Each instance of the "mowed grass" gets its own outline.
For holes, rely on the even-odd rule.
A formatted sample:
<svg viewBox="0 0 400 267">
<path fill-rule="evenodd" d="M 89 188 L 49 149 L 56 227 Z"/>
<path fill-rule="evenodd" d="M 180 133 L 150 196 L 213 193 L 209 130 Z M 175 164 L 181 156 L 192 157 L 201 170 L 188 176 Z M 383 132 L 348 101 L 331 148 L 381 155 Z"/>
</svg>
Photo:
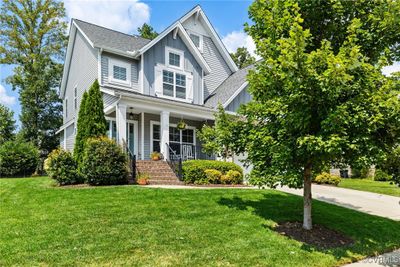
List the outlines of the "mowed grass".
<svg viewBox="0 0 400 267">
<path fill-rule="evenodd" d="M 396 185 L 389 182 L 377 181 L 375 181 L 371 179 L 342 179 L 339 185 L 337 186 L 341 187 L 351 189 L 376 193 L 390 195 L 400 197 L 400 188 Z"/>
<path fill-rule="evenodd" d="M 300 221 L 302 217 L 302 198 L 270 190 L 217 189 L 203 190 L 189 190 L 155 189 L 132 186 L 73 188 L 54 187 L 50 178 L 0 179 L 0 266 L 14 265 L 19 266 L 91 265 L 96 266 L 248 266 L 335 266 L 371 255 L 393 250 L 400 247 L 400 223 L 394 221 L 315 201 L 313 210 L 314 222 L 339 231 L 353 238 L 356 244 L 349 247 L 326 250 L 308 246 L 280 235 L 270 229 L 277 223 L 283 221 Z"/>
</svg>

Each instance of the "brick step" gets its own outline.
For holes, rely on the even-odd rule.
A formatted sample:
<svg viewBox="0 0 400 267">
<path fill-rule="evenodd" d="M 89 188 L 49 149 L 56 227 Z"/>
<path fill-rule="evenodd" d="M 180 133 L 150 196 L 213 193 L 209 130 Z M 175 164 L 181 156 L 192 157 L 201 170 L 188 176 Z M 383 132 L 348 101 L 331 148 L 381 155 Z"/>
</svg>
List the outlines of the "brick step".
<svg viewBox="0 0 400 267">
<path fill-rule="evenodd" d="M 148 179 L 151 180 L 166 180 L 164 181 L 169 180 L 177 180 L 177 177 L 175 176 L 170 176 L 166 177 L 160 176 L 152 176 Z"/>
<path fill-rule="evenodd" d="M 151 177 L 149 178 L 158 177 L 172 177 L 176 178 L 176 177 L 175 173 L 149 173 L 151 174 L 147 174 Z"/>
<path fill-rule="evenodd" d="M 139 171 L 155 172 L 163 172 L 172 171 L 170 167 L 160 168 L 154 168 L 138 167 L 137 165 L 137 169 L 141 170 Z"/>
<path fill-rule="evenodd" d="M 156 180 L 154 180 L 150 179 L 149 182 L 150 185 L 184 185 L 184 183 L 176 179 L 175 181 Z"/>
</svg>

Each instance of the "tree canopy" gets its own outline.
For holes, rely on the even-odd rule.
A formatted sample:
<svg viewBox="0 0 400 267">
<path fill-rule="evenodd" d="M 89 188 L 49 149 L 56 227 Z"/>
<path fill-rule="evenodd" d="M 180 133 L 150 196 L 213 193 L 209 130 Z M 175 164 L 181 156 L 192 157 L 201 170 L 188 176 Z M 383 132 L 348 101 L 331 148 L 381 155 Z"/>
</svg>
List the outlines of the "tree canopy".
<svg viewBox="0 0 400 267">
<path fill-rule="evenodd" d="M 396 53 L 390 53 L 397 44 L 393 38 L 381 38 L 378 44 L 364 36 L 388 35 L 398 22 L 394 16 L 390 20 L 391 8 L 398 10 L 400 1 L 370 1 L 376 3 L 373 7 L 366 1 L 294 1 L 269 0 L 271 1 L 256 1 L 250 6 L 249 14 L 253 24 L 245 26 L 246 32 L 255 40 L 257 54 L 263 59 L 256 64 L 256 69 L 248 74 L 249 91 L 253 98 L 251 102 L 244 106 L 239 112 L 243 119 L 238 126 L 241 130 L 241 134 L 235 138 L 239 151 L 248 153 L 248 160 L 253 166 L 251 180 L 254 184 L 271 186 L 284 185 L 297 188 L 304 187 L 304 215 L 303 228 L 312 229 L 311 206 L 311 180 L 313 176 L 333 166 L 351 165 L 366 166 L 378 162 L 390 148 L 399 143 L 400 117 L 399 93 L 392 80 L 382 75 L 381 66 L 396 58 Z M 326 21 L 323 15 L 328 7 L 335 11 L 341 6 L 347 6 L 343 13 L 333 12 L 330 19 L 337 23 Z M 389 19 L 383 18 L 381 22 L 375 21 L 374 17 L 386 12 L 390 12 Z M 328 28 L 328 33 L 323 33 L 311 27 L 315 25 L 323 25 Z M 338 23 L 349 13 L 353 14 L 344 25 Z M 388 24 L 379 31 L 374 27 L 370 27 L 371 23 L 375 25 Z M 371 10 L 361 8 L 363 2 Z M 363 15 L 368 11 L 371 16 Z"/>
<path fill-rule="evenodd" d="M 146 23 L 145 23 L 141 26 L 143 27 L 138 27 L 137 31 L 138 31 L 140 36 L 144 38 L 152 40 L 158 36 L 158 34 L 153 28 L 153 27 Z"/>
<path fill-rule="evenodd" d="M 0 64 L 14 65 L 13 74 L 5 79 L 14 90 L 18 90 L 21 107 L 21 130 L 25 139 L 31 141 L 45 153 L 57 146 L 59 141 L 55 133 L 62 123 L 62 108 L 56 91 L 60 83 L 62 72 L 62 62 L 67 39 L 65 34 L 67 26 L 65 20 L 65 10 L 62 2 L 51 0 L 3 0 L 0 9 Z"/>
<path fill-rule="evenodd" d="M 254 63 L 255 62 L 255 58 L 252 56 L 251 55 L 247 49 L 248 48 L 242 47 L 238 47 L 235 53 L 230 53 L 231 56 L 233 60 L 238 67 L 240 69 L 241 69 Z"/>
<path fill-rule="evenodd" d="M 14 136 L 14 132 L 16 128 L 15 124 L 15 120 L 13 118 L 14 113 L 10 109 L 5 106 L 1 104 L 0 105 L 0 145 L 7 141 L 11 140 Z"/>
</svg>

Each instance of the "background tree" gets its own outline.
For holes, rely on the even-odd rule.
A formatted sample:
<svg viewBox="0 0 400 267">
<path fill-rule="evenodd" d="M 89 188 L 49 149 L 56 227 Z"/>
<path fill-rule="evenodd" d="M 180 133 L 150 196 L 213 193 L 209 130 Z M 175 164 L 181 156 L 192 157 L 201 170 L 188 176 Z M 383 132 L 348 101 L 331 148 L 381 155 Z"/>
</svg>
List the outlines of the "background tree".
<svg viewBox="0 0 400 267">
<path fill-rule="evenodd" d="M 254 63 L 255 63 L 255 59 L 249 52 L 245 47 L 238 47 L 235 53 L 230 53 L 231 56 L 234 62 L 235 62 L 239 69 L 241 69 L 245 67 Z"/>
<path fill-rule="evenodd" d="M 88 99 L 88 95 L 87 91 L 85 91 L 82 97 L 81 103 L 80 103 L 78 116 L 77 125 L 77 132 L 75 140 L 74 151 L 73 155 L 76 161 L 76 162 L 80 163 L 82 161 L 84 150 L 84 146 L 86 138 L 86 122 L 87 118 L 86 109 L 86 104 Z"/>
<path fill-rule="evenodd" d="M 138 31 L 140 36 L 144 38 L 152 40 L 158 36 L 158 33 L 154 30 L 152 26 L 151 26 L 146 23 L 145 23 L 141 26 L 143 27 L 138 27 Z"/>
<path fill-rule="evenodd" d="M 9 140 L 13 139 L 15 133 L 14 132 L 16 127 L 15 125 L 15 121 L 13 118 L 13 111 L 12 111 L 5 106 L 1 104 L 0 105 L 0 145 Z"/>
<path fill-rule="evenodd" d="M 399 142 L 399 102 L 397 96 L 399 92 L 395 90 L 391 81 L 382 75 L 380 66 L 391 61 L 390 53 L 385 53 L 395 44 L 393 39 L 387 39 L 384 45 L 374 45 L 374 41 L 360 42 L 360 38 L 369 32 L 370 36 L 377 34 L 376 29 L 370 29 L 365 26 L 369 21 L 357 17 L 357 11 L 353 10 L 355 15 L 345 28 L 334 25 L 329 30 L 332 35 L 338 34 L 341 41 L 330 42 L 328 38 L 322 38 L 318 43 L 310 30 L 303 26 L 324 24 L 324 17 L 320 14 L 304 11 L 304 16 L 296 1 L 269 0 L 271 1 L 256 1 L 250 6 L 249 14 L 254 24 L 245 26 L 247 33 L 255 40 L 257 54 L 264 59 L 256 64 L 256 71 L 250 71 L 249 79 L 249 91 L 253 97 L 252 101 L 243 107 L 240 112 L 245 121 L 240 125 L 242 132 L 238 139 L 238 150 L 248 153 L 248 160 L 253 165 L 252 182 L 259 185 L 267 185 L 274 187 L 281 185 L 304 189 L 304 210 L 303 227 L 308 230 L 312 228 L 311 205 L 311 177 L 334 164 L 368 166 L 378 161 L 386 152 L 388 148 Z M 312 3 L 318 13 L 325 7 L 325 2 L 317 1 Z M 388 2 L 375 2 L 377 10 L 387 10 Z M 386 26 L 389 30 L 398 21 L 387 19 Z M 372 57 L 379 49 L 381 57 Z M 315 19 L 312 24 L 307 20 L 310 16 Z M 343 1 L 330 1 L 333 6 Z M 342 16 L 337 15 L 331 19 L 340 20 Z M 376 51 L 370 53 L 364 51 Z"/>
<path fill-rule="evenodd" d="M 234 149 L 233 137 L 235 133 L 235 126 L 234 121 L 236 121 L 235 117 L 226 113 L 221 104 L 218 107 L 218 111 L 215 115 L 215 120 L 214 125 L 204 125 L 197 133 L 199 139 L 202 143 L 202 148 L 205 153 L 210 154 L 215 154 L 223 158 L 225 162 L 230 156 L 233 162 Z"/>
<path fill-rule="evenodd" d="M 32 142 L 41 149 L 41 154 L 45 154 L 58 145 L 59 141 L 55 133 L 62 123 L 62 109 L 56 90 L 60 83 L 62 71 L 62 62 L 67 40 L 65 34 L 67 25 L 64 20 L 65 10 L 62 2 L 53 0 L 4 0 L 1 5 L 0 12 L 0 64 L 9 64 L 15 66 L 12 75 L 5 80 L 18 92 L 22 110 L 20 116 L 22 133 L 25 139 Z"/>
</svg>

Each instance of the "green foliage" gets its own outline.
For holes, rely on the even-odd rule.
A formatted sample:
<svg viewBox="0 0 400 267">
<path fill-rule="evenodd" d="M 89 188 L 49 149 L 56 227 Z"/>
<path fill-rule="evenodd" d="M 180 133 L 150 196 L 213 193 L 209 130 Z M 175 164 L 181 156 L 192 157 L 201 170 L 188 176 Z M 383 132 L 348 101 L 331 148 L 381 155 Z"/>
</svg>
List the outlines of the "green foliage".
<svg viewBox="0 0 400 267">
<path fill-rule="evenodd" d="M 84 151 L 84 147 L 86 139 L 87 139 L 86 128 L 87 123 L 86 122 L 88 116 L 86 113 L 86 104 L 88 99 L 88 95 L 87 91 L 85 91 L 82 97 L 81 103 L 80 103 L 78 116 L 77 127 L 77 132 L 75 140 L 74 151 L 74 157 L 76 161 L 78 164 L 82 162 L 83 155 Z"/>
<path fill-rule="evenodd" d="M 39 162 L 39 152 L 37 148 L 31 143 L 18 140 L 17 141 L 13 140 L 14 141 L 8 141 L 0 146 L 0 176 L 28 176 L 32 175 L 36 168 Z"/>
<path fill-rule="evenodd" d="M 367 178 L 369 174 L 370 169 L 368 167 L 364 167 L 360 168 L 355 167 L 353 168 L 352 166 L 351 170 L 351 174 L 352 178 Z"/>
<path fill-rule="evenodd" d="M 391 175 L 390 175 L 384 171 L 380 169 L 376 169 L 375 171 L 374 180 L 377 181 L 391 181 L 393 180 Z"/>
<path fill-rule="evenodd" d="M 145 23 L 141 26 L 143 27 L 138 27 L 137 30 L 138 31 L 140 36 L 144 38 L 152 40 L 158 36 L 158 33 L 155 31 L 154 31 L 153 27 L 149 25 L 146 23 Z"/>
<path fill-rule="evenodd" d="M 238 171 L 243 178 L 243 171 L 240 166 L 234 164 L 236 163 L 211 160 L 189 160 L 182 163 L 183 178 L 184 182 L 188 184 L 197 183 L 204 183 L 208 182 L 207 175 L 205 171 L 211 169 L 217 170 L 223 174 L 225 174 L 231 170 Z"/>
<path fill-rule="evenodd" d="M 333 185 L 337 186 L 341 181 L 341 178 L 338 176 L 332 175 L 326 172 L 323 172 L 315 177 L 314 182 L 318 184 L 326 184 Z"/>
<path fill-rule="evenodd" d="M 86 141 L 82 166 L 82 174 L 84 175 L 86 182 L 92 185 L 110 185 L 127 184 L 128 180 L 128 168 L 126 155 L 116 143 L 116 142 L 105 137 L 101 137 L 97 138 L 91 138 Z"/>
<path fill-rule="evenodd" d="M 14 136 L 14 132 L 16 127 L 15 125 L 15 121 L 13 118 L 13 112 L 5 106 L 1 104 L 0 105 L 0 145 L 7 141 L 11 140 Z"/>
<path fill-rule="evenodd" d="M 206 180 L 204 181 L 197 181 L 198 183 L 211 184 L 215 184 L 220 183 L 221 179 L 222 174 L 223 175 L 221 171 L 213 169 L 205 169 L 204 172 L 206 176 Z"/>
<path fill-rule="evenodd" d="M 226 174 L 221 177 L 221 183 L 224 184 L 239 184 L 243 183 L 243 174 L 235 170 L 229 170 Z"/>
<path fill-rule="evenodd" d="M 215 118 L 214 126 L 204 125 L 201 130 L 197 131 L 197 135 L 202 143 L 202 149 L 204 153 L 211 154 L 215 154 L 226 159 L 234 155 L 234 145 L 233 141 L 236 140 L 232 137 L 236 134 L 236 125 L 237 117 L 227 114 L 221 104 L 218 107 L 218 112 L 214 114 Z"/>
<path fill-rule="evenodd" d="M 383 161 L 379 163 L 379 168 L 390 175 L 392 177 L 392 181 L 400 187 L 400 146 L 396 145 L 395 147 L 390 150 L 389 151 Z"/>
<path fill-rule="evenodd" d="M 255 63 L 255 59 L 249 52 L 246 47 L 238 47 L 235 53 L 230 53 L 231 56 L 236 65 L 237 65 L 239 69 L 241 69 Z"/>
<path fill-rule="evenodd" d="M 76 162 L 71 153 L 65 150 L 59 148 L 52 151 L 49 155 L 45 162 L 45 169 L 47 173 L 51 178 L 55 180 L 61 185 L 66 185 L 83 183 L 82 177 L 78 175 Z"/>
<path fill-rule="evenodd" d="M 62 108 L 57 91 L 61 80 L 64 54 L 67 42 L 66 34 L 67 24 L 65 20 L 65 10 L 62 2 L 53 0 L 39 0 L 35 1 L 21 0 L 5 0 L 1 2 L 0 13 L 0 64 L 13 65 L 13 74 L 5 79 L 10 84 L 14 90 L 18 90 L 21 107 L 21 131 L 25 140 L 33 142 L 40 150 L 42 155 L 46 155 L 58 145 L 59 141 L 55 133 L 62 124 Z"/>
<path fill-rule="evenodd" d="M 89 90 L 87 102 L 85 104 L 85 115 L 87 116 L 84 121 L 86 124 L 85 129 L 86 135 L 86 139 L 92 137 L 98 137 L 106 135 L 107 127 L 107 123 L 105 117 L 103 100 L 99 85 L 97 78 Z"/>
</svg>

